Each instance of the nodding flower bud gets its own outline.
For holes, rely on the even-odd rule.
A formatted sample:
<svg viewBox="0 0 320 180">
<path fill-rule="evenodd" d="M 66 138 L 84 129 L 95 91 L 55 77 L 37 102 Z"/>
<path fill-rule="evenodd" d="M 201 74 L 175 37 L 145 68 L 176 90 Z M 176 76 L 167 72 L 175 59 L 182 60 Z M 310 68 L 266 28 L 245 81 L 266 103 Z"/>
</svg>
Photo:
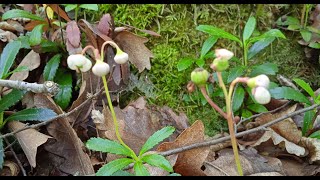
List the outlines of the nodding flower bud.
<svg viewBox="0 0 320 180">
<path fill-rule="evenodd" d="M 73 70 L 79 71 L 80 70 L 82 72 L 86 72 L 91 69 L 92 65 L 91 61 L 87 58 L 81 54 L 73 54 L 75 55 L 70 55 L 67 59 L 67 63 L 69 68 Z"/>
<path fill-rule="evenodd" d="M 215 55 L 217 59 L 226 60 L 227 60 L 231 59 L 234 55 L 234 53 L 226 49 L 216 49 L 215 51 Z"/>
<path fill-rule="evenodd" d="M 220 59 L 216 58 L 213 62 L 210 67 L 214 70 L 218 72 L 221 72 L 225 70 L 229 67 L 229 63 L 228 60 L 224 59 Z"/>
<path fill-rule="evenodd" d="M 110 70 L 110 68 L 108 64 L 100 60 L 96 60 L 96 64 L 92 67 L 92 72 L 96 75 L 100 77 L 104 76 L 108 74 Z"/>
<path fill-rule="evenodd" d="M 252 93 L 256 101 L 260 104 L 268 104 L 270 102 L 271 98 L 271 96 L 268 90 L 264 87 L 259 86 L 252 89 Z"/>
<path fill-rule="evenodd" d="M 259 86 L 260 87 L 268 88 L 269 86 L 270 81 L 268 77 L 269 76 L 267 76 L 263 74 L 259 75 L 255 77 L 249 79 L 247 83 L 248 86 L 252 88 Z"/>
<path fill-rule="evenodd" d="M 198 86 L 201 87 L 201 86 L 205 86 L 209 77 L 209 72 L 206 70 L 202 68 L 196 68 L 191 74 L 191 81 Z"/>
<path fill-rule="evenodd" d="M 114 58 L 114 61 L 118 64 L 123 64 L 127 62 L 128 60 L 128 54 L 122 51 L 121 49 L 117 48 L 117 52 Z"/>
</svg>

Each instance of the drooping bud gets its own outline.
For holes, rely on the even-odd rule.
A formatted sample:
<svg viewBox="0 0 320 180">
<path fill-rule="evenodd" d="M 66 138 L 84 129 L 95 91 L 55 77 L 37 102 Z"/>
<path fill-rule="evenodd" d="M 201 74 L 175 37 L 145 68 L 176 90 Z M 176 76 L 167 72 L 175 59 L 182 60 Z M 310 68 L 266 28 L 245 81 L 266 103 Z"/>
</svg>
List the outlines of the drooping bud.
<svg viewBox="0 0 320 180">
<path fill-rule="evenodd" d="M 268 90 L 264 87 L 259 86 L 252 89 L 252 93 L 256 101 L 260 104 L 268 104 L 270 102 L 271 98 L 271 96 Z"/>
<path fill-rule="evenodd" d="M 258 86 L 262 87 L 267 88 L 269 87 L 270 81 L 268 77 L 269 76 L 267 76 L 263 74 L 262 74 L 260 75 L 259 75 L 255 77 L 249 79 L 247 83 L 248 86 L 252 88 L 254 88 Z"/>
<path fill-rule="evenodd" d="M 206 70 L 202 68 L 196 68 L 191 74 L 191 81 L 198 86 L 201 87 L 201 86 L 205 86 L 209 77 L 209 72 Z"/>
<path fill-rule="evenodd" d="M 227 60 L 231 59 L 234 55 L 234 53 L 226 49 L 216 49 L 215 51 L 215 55 L 217 59 L 226 60 Z"/>
<path fill-rule="evenodd" d="M 97 60 L 95 65 L 92 68 L 92 72 L 96 75 L 100 77 L 104 76 L 108 74 L 110 70 L 110 66 L 106 63 L 100 60 Z"/>
<path fill-rule="evenodd" d="M 87 72 L 89 69 L 90 71 L 90 69 L 92 65 L 91 61 L 81 54 L 73 54 L 75 55 L 71 55 L 67 58 L 67 62 L 68 66 L 70 69 L 79 71 L 79 70 L 83 72 Z"/>
<path fill-rule="evenodd" d="M 127 62 L 128 60 L 128 54 L 122 51 L 121 49 L 117 48 L 117 52 L 114 58 L 114 61 L 118 64 L 123 64 Z"/>
</svg>

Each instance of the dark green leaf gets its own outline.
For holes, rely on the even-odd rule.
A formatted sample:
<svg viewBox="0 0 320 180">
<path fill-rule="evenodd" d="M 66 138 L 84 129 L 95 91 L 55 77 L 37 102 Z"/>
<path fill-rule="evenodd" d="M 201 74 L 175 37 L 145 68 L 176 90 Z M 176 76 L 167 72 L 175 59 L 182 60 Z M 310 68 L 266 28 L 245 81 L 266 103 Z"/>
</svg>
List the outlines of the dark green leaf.
<svg viewBox="0 0 320 180">
<path fill-rule="evenodd" d="M 42 40 L 40 44 L 41 49 L 41 53 L 52 52 L 59 52 L 59 47 L 57 43 L 47 40 Z"/>
<path fill-rule="evenodd" d="M 253 37 L 249 39 L 248 44 L 252 43 L 268 38 L 273 37 L 277 37 L 281 38 L 286 39 L 285 35 L 279 30 L 277 29 L 272 29 L 263 34 L 257 37 Z"/>
<path fill-rule="evenodd" d="M 205 55 L 204 56 L 202 59 L 206 59 L 213 58 L 215 57 L 215 53 L 212 51 L 209 52 Z"/>
<path fill-rule="evenodd" d="M 282 19 L 282 17 L 278 19 L 276 23 L 278 23 L 276 24 L 281 26 L 296 25 L 300 25 L 300 21 L 296 18 L 291 16 L 286 16 L 285 19 L 285 21 L 280 20 Z"/>
<path fill-rule="evenodd" d="M 110 176 L 134 176 L 134 174 L 132 174 L 126 171 L 120 170 L 117 171 Z"/>
<path fill-rule="evenodd" d="M 275 37 L 270 37 L 263 39 L 254 43 L 251 47 L 248 52 L 248 59 L 251 59 L 253 57 L 262 50 L 272 43 L 275 39 Z"/>
<path fill-rule="evenodd" d="M 43 72 L 44 80 L 47 81 L 53 81 L 54 78 L 57 70 L 58 69 L 61 58 L 61 54 L 57 54 L 51 58 L 46 65 Z"/>
<path fill-rule="evenodd" d="M 77 4 L 69 4 L 65 7 L 65 11 L 68 12 L 76 8 L 77 6 Z"/>
<path fill-rule="evenodd" d="M 244 118 L 248 118 L 252 116 L 252 112 L 245 109 L 243 109 L 242 112 L 241 117 Z"/>
<path fill-rule="evenodd" d="M 194 60 L 191 58 L 184 58 L 180 60 L 177 65 L 178 71 L 180 71 L 184 70 L 188 68 L 193 64 Z"/>
<path fill-rule="evenodd" d="M 313 133 L 308 137 L 312 138 L 315 138 L 320 139 L 320 130 L 318 131 L 317 131 Z"/>
<path fill-rule="evenodd" d="M 78 7 L 90 10 L 98 11 L 98 5 L 96 4 L 82 4 Z"/>
<path fill-rule="evenodd" d="M 315 116 L 315 112 L 311 110 L 312 111 L 309 111 L 305 112 L 303 121 L 302 134 L 304 137 L 305 135 L 309 129 L 313 128 L 313 123 L 312 125 L 314 114 Z"/>
<path fill-rule="evenodd" d="M 302 27 L 301 26 L 296 24 L 291 24 L 293 25 L 290 25 L 286 28 L 289 30 L 298 30 Z"/>
<path fill-rule="evenodd" d="M 252 105 L 248 105 L 247 108 L 252 111 L 258 113 L 267 112 L 268 110 L 266 107 L 260 104 L 250 104 Z"/>
<path fill-rule="evenodd" d="M 274 88 L 279 87 L 279 85 L 277 83 L 273 82 L 270 81 L 269 88 L 269 89 L 273 89 Z"/>
<path fill-rule="evenodd" d="M 294 78 L 293 81 L 306 91 L 313 99 L 315 99 L 315 95 L 314 92 L 308 83 L 307 83 L 303 80 L 298 78 Z"/>
<path fill-rule="evenodd" d="M 2 169 L 4 161 L 4 153 L 3 140 L 4 139 L 0 138 L 0 171 Z"/>
<path fill-rule="evenodd" d="M 156 154 L 151 154 L 143 156 L 141 160 L 153 166 L 159 167 L 169 172 L 173 172 L 173 169 L 170 163 L 167 159 L 160 155 Z"/>
<path fill-rule="evenodd" d="M 232 68 L 229 73 L 228 80 L 227 78 L 227 83 L 230 83 L 231 82 L 238 77 L 242 76 L 244 72 L 245 68 L 246 67 L 241 66 L 237 66 L 237 67 Z"/>
<path fill-rule="evenodd" d="M 39 44 L 41 43 L 42 39 L 43 28 L 44 24 L 40 24 L 36 26 L 35 26 L 31 32 L 30 34 L 29 41 L 30 46 L 40 45 Z"/>
<path fill-rule="evenodd" d="M 199 67 L 203 67 L 205 64 L 205 63 L 204 59 L 198 59 L 197 58 L 196 63 Z"/>
<path fill-rule="evenodd" d="M 301 30 L 300 33 L 302 37 L 304 40 L 304 41 L 309 42 L 311 39 L 312 33 L 310 31 L 306 30 Z"/>
<path fill-rule="evenodd" d="M 17 40 L 18 41 L 22 42 L 21 43 L 21 47 L 19 48 L 30 49 L 31 49 L 29 42 L 29 36 L 24 36 L 22 35 L 18 37 Z"/>
<path fill-rule="evenodd" d="M 13 89 L 11 92 L 4 96 L 2 98 L 0 101 L 0 113 L 14 105 L 23 98 L 23 97 L 26 92 L 26 91 L 19 90 L 17 89 Z"/>
<path fill-rule="evenodd" d="M 150 176 L 150 174 L 147 169 L 142 163 L 142 162 L 139 161 L 135 163 L 134 166 L 134 171 L 136 176 Z"/>
<path fill-rule="evenodd" d="M 311 42 L 308 46 L 312 48 L 319 49 L 320 49 L 320 43 L 315 42 Z"/>
<path fill-rule="evenodd" d="M 171 126 L 166 126 L 168 127 L 165 127 L 160 130 L 159 130 L 149 137 L 148 139 L 142 147 L 139 154 L 140 155 L 144 154 L 144 153 L 152 148 L 160 142 L 169 137 L 175 130 L 175 128 Z"/>
<path fill-rule="evenodd" d="M 209 51 L 216 42 L 217 42 L 218 38 L 214 37 L 215 36 L 210 36 L 204 43 L 201 50 L 201 54 L 200 58 L 202 59 Z"/>
<path fill-rule="evenodd" d="M 114 160 L 103 166 L 97 171 L 96 175 L 99 176 L 109 176 L 129 165 L 129 164 L 134 162 L 134 160 L 133 159 L 125 158 L 122 158 Z"/>
<path fill-rule="evenodd" d="M 276 87 L 278 88 L 270 89 L 269 91 L 272 97 L 276 99 L 287 99 L 296 101 L 308 104 L 310 104 L 310 102 L 307 97 L 306 97 L 300 92 L 290 87 Z"/>
<path fill-rule="evenodd" d="M 243 40 L 244 42 L 249 39 L 253 32 L 256 26 L 256 21 L 255 17 L 251 16 L 248 20 L 245 26 L 243 33 Z"/>
<path fill-rule="evenodd" d="M 200 25 L 196 27 L 197 30 L 207 33 L 218 38 L 224 38 L 232 40 L 238 42 L 242 47 L 242 41 L 237 37 L 219 28 L 209 25 Z"/>
<path fill-rule="evenodd" d="M 250 77 L 252 77 L 262 74 L 270 75 L 274 75 L 278 72 L 278 68 L 276 64 L 270 63 L 265 63 L 263 64 L 258 66 L 254 66 L 251 73 L 250 72 Z"/>
<path fill-rule="evenodd" d="M 2 15 L 2 20 L 6 20 L 12 18 L 28 18 L 34 20 L 45 21 L 44 19 L 37 15 L 32 14 L 29 12 L 24 10 L 14 9 L 12 10 L 10 10 L 6 12 Z"/>
<path fill-rule="evenodd" d="M 57 84 L 59 84 L 60 90 L 54 98 L 55 102 L 63 109 L 67 108 L 70 102 L 72 95 L 72 75 L 68 72 L 64 70 L 59 68 L 54 79 Z"/>
<path fill-rule="evenodd" d="M 19 41 L 13 41 L 9 43 L 8 43 L 3 50 L 1 54 L 0 61 L 0 79 L 2 79 L 9 71 L 19 51 L 21 46 L 21 42 Z"/>
<path fill-rule="evenodd" d="M 233 112 L 237 111 L 239 109 L 243 102 L 245 93 L 244 88 L 243 90 L 242 86 L 237 86 L 237 87 L 234 92 L 233 100 L 232 105 Z"/>
<path fill-rule="evenodd" d="M 93 150 L 98 151 L 111 153 L 115 154 L 128 156 L 132 157 L 131 151 L 129 150 L 125 147 L 118 143 L 117 142 L 106 139 L 98 138 L 91 138 L 87 141 L 86 146 L 87 148 Z"/>
<path fill-rule="evenodd" d="M 19 121 L 32 121 L 30 120 L 39 121 L 46 121 L 53 118 L 58 115 L 53 111 L 53 110 L 45 108 L 28 108 L 30 109 L 25 109 L 17 112 L 7 118 L 5 121 L 14 121 L 12 120 Z"/>
</svg>

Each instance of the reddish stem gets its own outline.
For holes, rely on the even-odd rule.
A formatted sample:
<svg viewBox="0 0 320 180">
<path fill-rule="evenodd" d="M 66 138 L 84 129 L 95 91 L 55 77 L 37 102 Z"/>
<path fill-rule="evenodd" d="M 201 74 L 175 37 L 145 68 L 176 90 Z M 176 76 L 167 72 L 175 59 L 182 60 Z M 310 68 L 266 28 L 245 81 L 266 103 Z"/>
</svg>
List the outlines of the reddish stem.
<svg viewBox="0 0 320 180">
<path fill-rule="evenodd" d="M 208 95 L 204 86 L 202 87 L 200 87 L 201 92 L 207 101 L 216 111 L 220 113 L 220 115 L 221 115 L 226 119 L 227 119 L 227 115 L 219 106 L 214 103 Z"/>
</svg>

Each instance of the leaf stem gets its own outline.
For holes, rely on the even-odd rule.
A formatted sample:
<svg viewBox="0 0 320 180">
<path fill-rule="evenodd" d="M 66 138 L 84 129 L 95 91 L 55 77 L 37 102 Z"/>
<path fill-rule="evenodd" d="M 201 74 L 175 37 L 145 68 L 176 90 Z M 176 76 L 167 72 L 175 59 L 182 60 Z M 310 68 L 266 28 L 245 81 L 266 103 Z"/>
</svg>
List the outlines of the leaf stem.
<svg viewBox="0 0 320 180">
<path fill-rule="evenodd" d="M 113 120 L 114 123 L 116 136 L 120 143 L 129 150 L 130 150 L 133 156 L 132 157 L 136 160 L 134 161 L 139 161 L 139 159 L 135 153 L 130 147 L 126 145 L 122 139 L 120 134 L 119 131 L 119 127 L 116 116 L 111 100 L 108 88 L 107 83 L 105 76 L 102 76 L 102 78 L 105 90 L 108 103 L 111 113 Z"/>
</svg>

